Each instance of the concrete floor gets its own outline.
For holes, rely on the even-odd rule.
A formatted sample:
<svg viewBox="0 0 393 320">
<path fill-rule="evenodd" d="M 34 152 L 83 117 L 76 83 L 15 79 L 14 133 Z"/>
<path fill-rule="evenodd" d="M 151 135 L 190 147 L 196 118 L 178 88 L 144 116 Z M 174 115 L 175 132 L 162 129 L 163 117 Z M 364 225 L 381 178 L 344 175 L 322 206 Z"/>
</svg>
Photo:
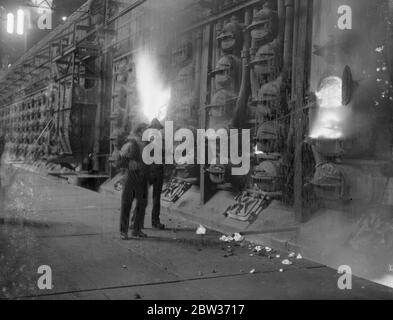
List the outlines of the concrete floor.
<svg viewBox="0 0 393 320">
<path fill-rule="evenodd" d="M 305 260 L 293 260 L 293 265 L 285 266 L 280 262 L 288 256 L 288 252 L 276 252 L 272 259 L 264 256 L 252 255 L 248 242 L 229 246 L 219 241 L 220 234 L 209 229 L 204 236 L 195 235 L 196 225 L 173 215 L 163 215 L 162 220 L 170 230 L 156 231 L 150 228 L 150 215 L 146 217 L 146 231 L 149 239 L 121 241 L 118 234 L 119 204 L 115 199 L 21 170 L 3 169 L 3 185 L 0 214 L 0 297 L 10 299 L 196 299 L 393 299 L 393 289 L 354 277 L 351 290 L 339 290 L 337 284 L 339 276 L 336 270 Z M 41 264 L 51 266 L 54 286 L 52 290 L 41 290 L 36 286 L 39 275 L 36 271 Z M 233 250 L 233 256 L 227 253 Z M 249 274 L 253 268 L 255 273 Z"/>
</svg>

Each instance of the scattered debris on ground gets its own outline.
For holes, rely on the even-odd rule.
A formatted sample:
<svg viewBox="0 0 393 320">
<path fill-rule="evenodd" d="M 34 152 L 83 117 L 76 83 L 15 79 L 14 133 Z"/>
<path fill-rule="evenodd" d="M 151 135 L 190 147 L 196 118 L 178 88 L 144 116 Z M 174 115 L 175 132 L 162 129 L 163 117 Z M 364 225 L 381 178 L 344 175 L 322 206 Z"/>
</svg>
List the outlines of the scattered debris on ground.
<svg viewBox="0 0 393 320">
<path fill-rule="evenodd" d="M 206 229 L 203 225 L 199 225 L 199 226 L 196 231 L 196 234 L 199 235 L 206 235 Z"/>
<path fill-rule="evenodd" d="M 235 233 L 231 235 L 222 235 L 219 239 L 220 241 L 226 243 L 222 245 L 222 250 L 226 252 L 223 255 L 224 259 L 234 255 L 234 250 L 236 246 L 244 248 L 248 248 L 251 252 L 249 254 L 250 257 L 265 257 L 269 259 L 281 259 L 281 257 L 287 255 L 288 258 L 281 261 L 281 264 L 289 266 L 295 262 L 292 260 L 299 260 L 303 259 L 302 255 L 293 251 L 286 254 L 282 252 L 281 253 L 274 249 L 268 246 L 264 246 L 259 244 L 249 243 L 245 241 L 245 237 L 239 233 Z M 255 269 L 252 269 L 249 273 L 255 273 Z M 284 269 L 279 269 L 278 272 L 284 272 Z"/>
<path fill-rule="evenodd" d="M 244 241 L 245 237 L 240 234 L 241 233 L 235 233 L 233 236 L 234 241 L 236 242 L 240 242 Z"/>
<path fill-rule="evenodd" d="M 245 237 L 239 233 L 234 233 L 234 234 L 230 236 L 228 235 L 222 235 L 219 239 L 220 241 L 225 242 L 243 242 L 245 239 Z"/>
<path fill-rule="evenodd" d="M 226 236 L 224 235 L 220 237 L 220 241 L 227 242 L 231 242 L 233 241 L 233 237 L 230 236 Z"/>
<path fill-rule="evenodd" d="M 292 265 L 293 263 L 288 259 L 284 259 L 282 262 L 283 265 Z"/>
</svg>

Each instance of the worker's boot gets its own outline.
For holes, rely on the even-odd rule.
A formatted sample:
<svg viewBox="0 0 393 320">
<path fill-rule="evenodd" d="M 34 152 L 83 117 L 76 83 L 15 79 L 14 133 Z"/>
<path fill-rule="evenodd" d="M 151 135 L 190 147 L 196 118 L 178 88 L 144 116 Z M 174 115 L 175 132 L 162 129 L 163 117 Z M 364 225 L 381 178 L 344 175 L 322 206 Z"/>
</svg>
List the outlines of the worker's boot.
<svg viewBox="0 0 393 320">
<path fill-rule="evenodd" d="M 153 229 L 164 230 L 165 230 L 165 225 L 159 222 L 152 222 L 152 225 Z"/>
<path fill-rule="evenodd" d="M 123 232 L 122 231 L 120 235 L 122 240 L 128 240 L 128 234 Z"/>
<path fill-rule="evenodd" d="M 147 238 L 147 234 L 146 234 L 139 230 L 140 231 L 136 230 L 133 230 L 132 232 L 132 236 L 136 238 Z"/>
</svg>

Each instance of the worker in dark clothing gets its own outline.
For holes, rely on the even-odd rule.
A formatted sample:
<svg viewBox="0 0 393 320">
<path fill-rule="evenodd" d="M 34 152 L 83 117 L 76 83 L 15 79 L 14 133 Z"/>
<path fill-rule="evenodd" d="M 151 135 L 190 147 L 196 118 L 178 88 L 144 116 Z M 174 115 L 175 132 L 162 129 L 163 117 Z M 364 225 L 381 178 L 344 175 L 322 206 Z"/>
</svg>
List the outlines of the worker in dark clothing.
<svg viewBox="0 0 393 320">
<path fill-rule="evenodd" d="M 140 230 L 143 228 L 146 207 L 147 205 L 147 168 L 142 159 L 141 141 L 143 133 L 147 126 L 148 125 L 142 123 L 137 126 L 132 135 L 129 136 L 126 143 L 119 152 L 114 155 L 115 159 L 120 166 L 126 168 L 126 170 L 121 199 L 120 233 L 122 239 L 128 239 L 128 232 L 130 216 L 133 201 L 136 197 L 135 219 L 133 223 L 132 234 L 133 237 L 147 237 L 147 235 Z"/>
<path fill-rule="evenodd" d="M 156 229 L 163 230 L 166 228 L 160 221 L 161 197 L 163 187 L 164 175 L 164 164 L 151 164 L 149 167 L 149 183 L 153 188 L 153 194 L 152 217 L 152 227 Z M 148 128 L 160 130 L 162 131 L 164 129 L 163 125 L 159 121 L 155 117 Z M 163 162 L 164 160 L 164 147 L 163 149 Z"/>
</svg>

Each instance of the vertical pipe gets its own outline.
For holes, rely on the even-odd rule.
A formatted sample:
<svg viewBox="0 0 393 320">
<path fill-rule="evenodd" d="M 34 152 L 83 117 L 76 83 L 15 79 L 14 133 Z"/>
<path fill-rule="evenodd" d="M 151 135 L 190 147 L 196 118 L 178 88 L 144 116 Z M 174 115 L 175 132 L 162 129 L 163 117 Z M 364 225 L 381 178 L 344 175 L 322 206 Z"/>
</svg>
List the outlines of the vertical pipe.
<svg viewBox="0 0 393 320">
<path fill-rule="evenodd" d="M 249 61 L 251 41 L 251 36 L 249 31 L 247 31 L 244 38 L 244 43 L 242 53 L 242 78 L 241 85 L 239 93 L 239 97 L 237 101 L 234 116 L 232 120 L 232 126 L 235 128 L 242 128 L 245 126 L 247 118 L 247 105 L 250 88 L 250 74 Z M 251 23 L 252 15 L 252 9 L 248 8 L 245 12 L 245 25 L 249 25 Z"/>
<path fill-rule="evenodd" d="M 303 185 L 302 168 L 302 150 L 300 139 L 301 134 L 299 134 L 301 127 L 300 115 L 296 111 L 292 116 L 293 125 L 294 127 L 294 177 L 294 204 L 295 218 L 298 222 L 302 222 L 303 199 L 302 194 Z M 298 88 L 298 82 L 303 80 L 296 72 L 300 70 L 298 64 L 302 57 L 299 56 L 300 52 L 298 54 L 298 47 L 300 47 L 299 38 L 301 38 L 301 33 L 299 37 L 299 30 L 301 21 L 300 16 L 300 0 L 295 0 L 294 35 L 292 74 L 292 100 L 294 104 L 295 112 L 298 107 L 299 109 L 300 100 Z"/>
<path fill-rule="evenodd" d="M 204 27 L 202 27 L 201 58 L 201 80 L 199 84 L 200 86 L 200 122 L 199 120 L 200 126 L 198 127 L 205 129 L 207 125 L 207 112 L 205 107 L 209 102 L 206 100 L 210 100 L 210 95 L 209 93 L 211 85 L 210 79 L 208 73 L 211 67 L 212 53 L 213 40 L 212 38 L 213 34 L 212 30 L 213 26 L 211 25 L 207 25 Z M 204 169 L 204 165 L 200 165 L 200 194 L 201 198 L 200 199 L 202 205 L 207 202 L 211 196 L 211 187 L 209 184 L 209 179 L 207 174 Z"/>
<path fill-rule="evenodd" d="M 295 15 L 296 23 L 295 28 L 297 35 L 296 43 L 294 41 L 294 51 L 295 53 L 293 67 L 293 88 L 295 107 L 295 112 L 293 116 L 294 120 L 295 136 L 295 151 L 294 174 L 294 196 L 295 216 L 297 221 L 304 222 L 306 218 L 303 202 L 303 187 L 304 183 L 303 172 L 303 150 L 305 115 L 302 110 L 305 100 L 305 83 L 307 80 L 307 64 L 306 60 L 309 56 L 307 51 L 309 50 L 308 46 L 309 32 L 311 32 L 309 25 L 309 20 L 313 16 L 309 16 L 310 12 L 310 6 L 312 5 L 312 1 L 308 0 L 295 0 Z"/>
<path fill-rule="evenodd" d="M 295 92 L 296 65 L 295 60 L 296 62 L 297 54 L 298 37 L 299 17 L 299 0 L 294 0 L 294 8 L 293 37 L 292 60 L 292 82 L 291 89 L 292 87 L 292 92 L 291 96 L 293 101 L 295 98 Z"/>
<path fill-rule="evenodd" d="M 202 30 L 198 29 L 195 33 L 195 39 L 196 37 L 194 52 L 196 52 L 195 57 L 195 85 L 194 83 L 195 89 L 195 95 L 194 100 L 195 106 L 199 106 L 201 104 L 200 95 L 201 76 L 202 56 Z"/>
<path fill-rule="evenodd" d="M 284 38 L 285 26 L 285 21 L 286 23 L 285 16 L 285 0 L 277 0 L 277 7 L 279 28 L 278 33 L 279 42 L 281 46 L 282 49 L 283 47 Z"/>
<path fill-rule="evenodd" d="M 285 11 L 286 15 L 285 18 L 285 22 L 284 45 L 284 50 L 283 57 L 284 71 L 289 79 L 291 73 L 292 57 L 293 48 L 294 24 L 294 0 L 286 0 L 285 3 L 286 10 Z"/>
<path fill-rule="evenodd" d="M 105 71 L 100 71 L 100 75 L 98 81 L 97 87 L 99 91 L 99 95 L 97 101 L 96 117 L 95 121 L 94 132 L 93 155 L 94 153 L 93 164 L 93 170 L 97 172 L 99 171 L 99 159 L 98 155 L 100 151 L 101 116 L 102 109 L 105 97 Z M 106 70 L 107 70 L 106 66 L 106 55 L 99 58 L 100 70 Z"/>
<path fill-rule="evenodd" d="M 392 23 L 393 19 L 393 0 L 388 0 L 387 17 L 386 25 L 387 29 L 386 36 L 386 44 L 387 50 L 385 50 L 387 64 L 390 75 L 391 82 L 393 82 L 393 27 Z M 391 134 L 391 141 L 390 139 L 391 147 L 391 160 L 393 163 L 393 112 L 391 112 L 391 124 L 390 128 Z"/>
<path fill-rule="evenodd" d="M 222 29 L 222 25 L 219 25 L 219 23 L 215 23 L 217 24 L 212 25 L 212 40 L 214 43 L 212 47 L 212 59 L 211 63 L 212 65 L 212 69 L 214 69 L 221 56 L 221 49 L 219 43 L 219 41 L 216 41 L 217 38 Z M 211 101 L 213 97 L 213 94 L 216 90 L 215 84 L 214 77 L 210 77 L 210 89 L 211 87 L 209 101 Z"/>
</svg>

